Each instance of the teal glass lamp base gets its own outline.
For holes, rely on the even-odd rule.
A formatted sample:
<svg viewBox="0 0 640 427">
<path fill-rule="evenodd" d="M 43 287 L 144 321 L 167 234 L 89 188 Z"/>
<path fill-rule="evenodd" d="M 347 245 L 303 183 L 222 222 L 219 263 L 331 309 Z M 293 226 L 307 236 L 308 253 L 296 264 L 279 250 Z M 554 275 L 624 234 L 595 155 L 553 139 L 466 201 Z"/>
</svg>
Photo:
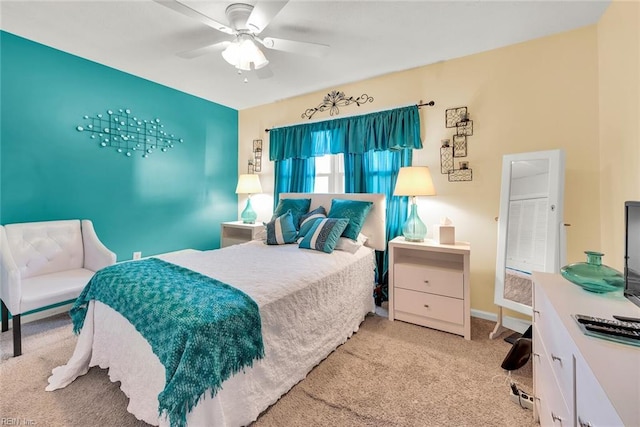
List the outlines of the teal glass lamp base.
<svg viewBox="0 0 640 427">
<path fill-rule="evenodd" d="M 406 241 L 415 242 L 423 242 L 425 238 L 427 233 L 427 229 L 426 225 L 422 222 L 417 213 L 417 205 L 414 201 L 411 205 L 411 209 L 410 214 L 407 220 L 403 226 L 402 232 L 404 237 Z"/>
<path fill-rule="evenodd" d="M 257 218 L 257 214 L 256 213 L 253 209 L 251 203 L 251 198 L 249 197 L 245 208 L 242 212 L 241 215 L 241 219 L 243 223 L 248 224 L 254 224 Z"/>
</svg>

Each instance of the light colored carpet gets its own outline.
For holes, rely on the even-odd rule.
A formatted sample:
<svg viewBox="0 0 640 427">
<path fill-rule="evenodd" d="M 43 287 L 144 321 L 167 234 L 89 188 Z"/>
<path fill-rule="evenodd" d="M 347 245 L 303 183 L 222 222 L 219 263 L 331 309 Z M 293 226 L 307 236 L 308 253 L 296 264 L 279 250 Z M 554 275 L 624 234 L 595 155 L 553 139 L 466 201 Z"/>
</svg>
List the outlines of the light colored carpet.
<svg viewBox="0 0 640 427">
<path fill-rule="evenodd" d="M 507 375 L 499 366 L 511 346 L 501 339 L 489 340 L 488 335 L 494 323 L 476 318 L 472 318 L 472 341 L 457 336 L 401 322 L 390 322 L 384 317 L 372 315 L 366 318 L 357 334 L 334 352 L 254 423 L 253 427 L 315 426 L 533 426 L 532 412 L 510 401 Z M 127 399 L 119 389 L 119 383 L 110 383 L 106 371 L 94 368 L 66 388 L 52 392 L 44 392 L 51 369 L 66 362 L 72 353 L 76 340 L 72 333 L 68 317 L 61 315 L 23 325 L 23 356 L 11 358 L 11 331 L 1 334 L 0 345 L 2 352 L 0 367 L 1 396 L 0 413 L 1 420 L 14 419 L 25 425 L 31 422 L 38 426 L 146 426 L 126 411 Z M 532 392 L 530 362 L 518 371 L 511 376 L 524 390 Z"/>
</svg>

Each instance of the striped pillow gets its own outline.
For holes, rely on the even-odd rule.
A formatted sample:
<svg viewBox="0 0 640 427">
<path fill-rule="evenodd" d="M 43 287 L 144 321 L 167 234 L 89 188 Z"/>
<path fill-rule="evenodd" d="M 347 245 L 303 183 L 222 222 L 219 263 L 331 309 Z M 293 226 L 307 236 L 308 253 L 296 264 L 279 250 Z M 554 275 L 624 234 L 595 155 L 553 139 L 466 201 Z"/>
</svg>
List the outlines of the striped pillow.
<svg viewBox="0 0 640 427">
<path fill-rule="evenodd" d="M 297 235 L 297 231 L 294 223 L 293 216 L 290 210 L 266 224 L 267 237 L 266 242 L 269 245 L 280 245 L 290 243 L 295 243 Z"/>
<path fill-rule="evenodd" d="M 318 219 L 322 219 L 326 218 L 326 211 L 324 207 L 321 206 L 317 208 L 302 216 L 301 220 L 297 239 L 304 237 L 308 232 L 311 228 L 314 222 Z"/>
<path fill-rule="evenodd" d="M 334 249 L 339 237 L 347 226 L 349 222 L 349 220 L 345 218 L 327 218 L 323 219 L 316 219 L 311 228 L 299 244 L 299 247 L 305 249 L 311 249 L 331 253 Z"/>
</svg>

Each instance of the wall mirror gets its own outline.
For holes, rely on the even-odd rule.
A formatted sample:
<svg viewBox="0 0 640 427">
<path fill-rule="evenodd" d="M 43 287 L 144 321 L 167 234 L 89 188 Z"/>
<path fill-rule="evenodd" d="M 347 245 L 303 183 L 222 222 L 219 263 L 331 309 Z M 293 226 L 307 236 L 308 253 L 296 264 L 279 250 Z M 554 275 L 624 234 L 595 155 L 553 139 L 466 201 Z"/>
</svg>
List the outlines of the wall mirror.
<svg viewBox="0 0 640 427">
<path fill-rule="evenodd" d="M 498 222 L 498 235 L 494 303 L 499 306 L 497 323 L 489 338 L 495 338 L 506 328 L 521 332 L 529 325 L 525 322 L 514 318 L 504 318 L 502 311 L 506 308 L 527 315 L 532 316 L 532 284 L 531 275 L 533 271 L 558 272 L 565 261 L 565 252 L 563 210 L 564 182 L 564 153 L 560 150 L 545 151 L 513 154 L 503 156 L 500 202 Z"/>
</svg>

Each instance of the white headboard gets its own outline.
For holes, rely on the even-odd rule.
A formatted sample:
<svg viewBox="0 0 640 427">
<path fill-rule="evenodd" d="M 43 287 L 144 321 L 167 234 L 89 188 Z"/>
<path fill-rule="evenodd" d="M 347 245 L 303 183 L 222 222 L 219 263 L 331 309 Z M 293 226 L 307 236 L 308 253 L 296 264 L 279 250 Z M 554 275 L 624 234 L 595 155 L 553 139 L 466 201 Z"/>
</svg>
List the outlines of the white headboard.
<svg viewBox="0 0 640 427">
<path fill-rule="evenodd" d="M 279 199 L 290 198 L 311 198 L 310 211 L 322 205 L 328 213 L 331 207 L 332 199 L 340 199 L 364 201 L 369 201 L 373 202 L 372 208 L 369 213 L 362 228 L 361 233 L 367 236 L 368 240 L 364 245 L 382 251 L 386 250 L 386 198 L 384 194 L 372 193 L 354 193 L 342 194 L 320 193 L 280 193 Z"/>
</svg>

